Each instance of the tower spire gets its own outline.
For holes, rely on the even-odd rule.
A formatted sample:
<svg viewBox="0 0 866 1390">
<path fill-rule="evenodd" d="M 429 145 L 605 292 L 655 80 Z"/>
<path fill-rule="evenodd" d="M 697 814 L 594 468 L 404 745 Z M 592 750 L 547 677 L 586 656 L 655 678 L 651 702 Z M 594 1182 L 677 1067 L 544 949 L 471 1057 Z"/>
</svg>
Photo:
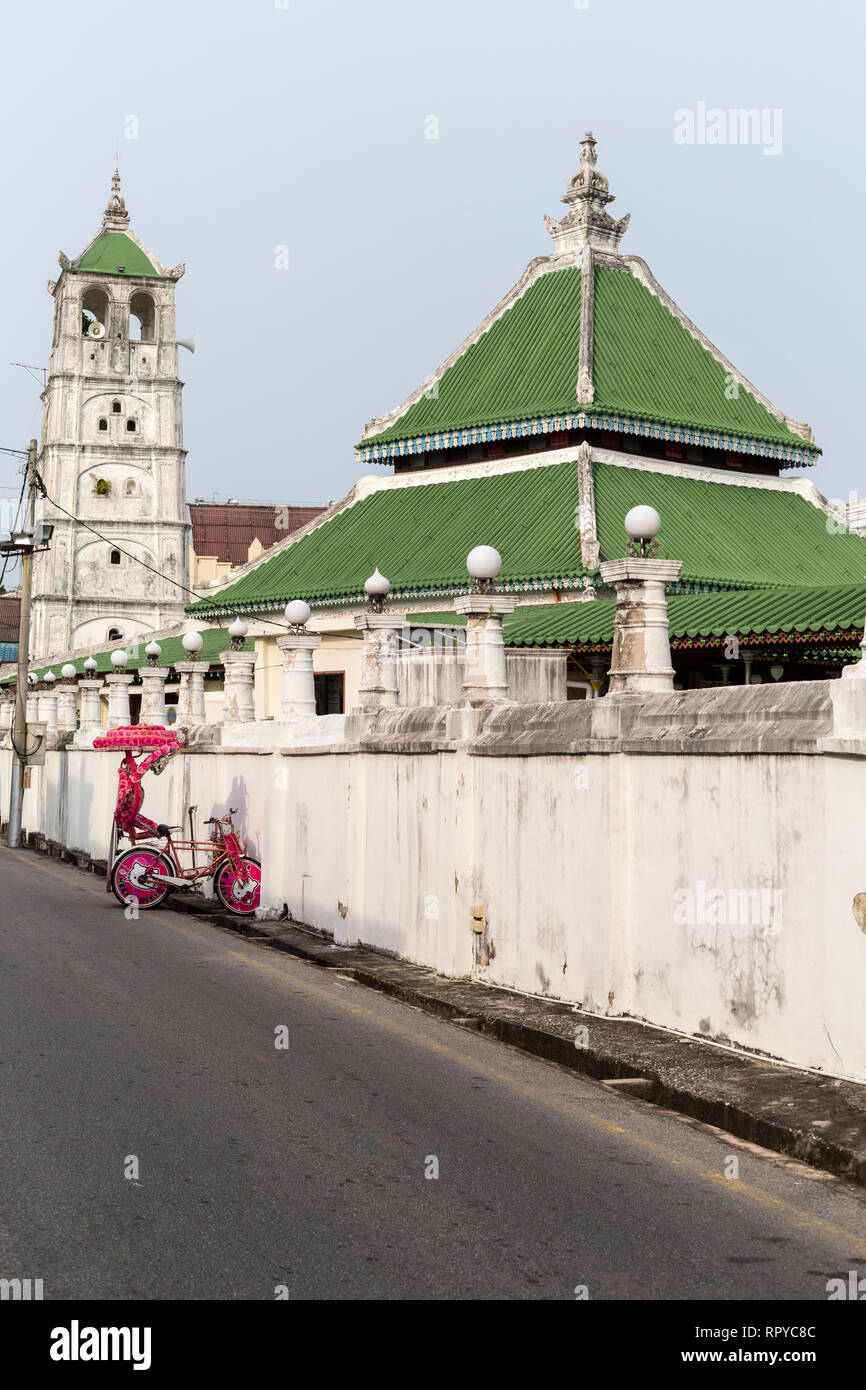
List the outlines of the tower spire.
<svg viewBox="0 0 866 1390">
<path fill-rule="evenodd" d="M 630 214 L 616 222 L 604 209 L 615 197 L 610 193 L 608 179 L 597 168 L 596 142 L 591 132 L 587 132 L 580 143 L 580 169 L 569 180 L 561 201 L 570 209 L 560 222 L 545 216 L 545 223 L 554 241 L 557 253 L 579 251 L 587 244 L 594 250 L 616 254 L 622 237 L 630 220 Z"/>
<path fill-rule="evenodd" d="M 102 229 L 107 230 L 125 231 L 129 223 L 129 215 L 125 206 L 125 201 L 120 192 L 119 160 L 116 154 L 110 194 L 103 218 Z"/>
</svg>

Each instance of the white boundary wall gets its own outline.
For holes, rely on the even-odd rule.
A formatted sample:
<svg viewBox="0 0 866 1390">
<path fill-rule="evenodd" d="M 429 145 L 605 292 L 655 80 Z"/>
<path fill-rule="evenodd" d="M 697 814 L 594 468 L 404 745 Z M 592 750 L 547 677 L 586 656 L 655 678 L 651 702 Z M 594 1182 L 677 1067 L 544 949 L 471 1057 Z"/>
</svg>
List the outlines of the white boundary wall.
<svg viewBox="0 0 866 1390">
<path fill-rule="evenodd" d="M 866 939 L 851 906 L 866 884 L 866 680 L 743 688 L 482 711 L 441 707 L 307 721 L 284 749 L 195 746 L 145 782 L 147 815 L 186 826 L 186 806 L 198 804 L 197 822 L 230 806 L 263 865 L 263 907 L 281 909 L 346 943 L 362 942 L 454 976 L 467 976 L 743 1046 L 866 1082 Z M 49 752 L 24 801 L 24 828 L 102 860 L 107 850 L 119 755 L 69 749 Z M 0 751 L 0 805 L 7 808 L 11 752 Z M 278 725 L 247 725 L 243 738 L 280 738 Z M 475 906 L 485 914 L 481 936 L 471 930 Z"/>
</svg>

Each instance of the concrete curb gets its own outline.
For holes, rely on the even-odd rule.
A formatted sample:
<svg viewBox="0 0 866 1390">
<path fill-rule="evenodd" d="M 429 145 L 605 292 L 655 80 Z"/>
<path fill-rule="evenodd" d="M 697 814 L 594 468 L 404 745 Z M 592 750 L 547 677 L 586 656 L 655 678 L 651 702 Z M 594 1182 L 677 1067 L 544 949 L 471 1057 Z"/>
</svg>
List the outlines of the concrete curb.
<svg viewBox="0 0 866 1390">
<path fill-rule="evenodd" d="M 453 980 L 363 946 L 341 947 L 305 924 L 239 919 L 198 898 L 169 895 L 165 905 L 265 945 L 349 976 L 368 987 L 602 1082 L 634 1082 L 622 1088 L 648 1101 L 715 1126 L 741 1138 L 859 1183 L 866 1183 L 866 1085 L 802 1071 L 672 1034 L 628 1018 L 603 1018 L 577 1011 L 565 1004 L 518 995 L 494 986 L 467 980 Z M 105 876 L 106 864 L 30 835 L 27 846 Z"/>
</svg>

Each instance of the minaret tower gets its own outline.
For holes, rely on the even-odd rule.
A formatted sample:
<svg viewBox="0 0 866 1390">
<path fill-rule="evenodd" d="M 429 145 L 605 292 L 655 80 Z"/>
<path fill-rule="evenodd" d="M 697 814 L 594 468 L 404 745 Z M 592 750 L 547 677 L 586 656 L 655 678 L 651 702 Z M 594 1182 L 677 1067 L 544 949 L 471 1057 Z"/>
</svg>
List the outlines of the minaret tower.
<svg viewBox="0 0 866 1390">
<path fill-rule="evenodd" d="M 47 285 L 55 300 L 53 341 L 43 402 L 42 444 L 39 468 L 49 496 L 38 503 L 37 519 L 54 523 L 52 547 L 34 558 L 31 652 L 35 658 L 56 656 L 82 647 L 126 646 L 148 633 L 182 620 L 184 593 L 173 583 L 188 584 L 188 526 L 185 513 L 185 457 L 175 321 L 175 285 L 184 272 L 183 263 L 168 271 L 131 231 L 116 166 L 111 192 L 99 231 L 75 261 L 60 253 L 61 276 Z M 83 522 L 105 537 L 101 541 Z"/>
</svg>

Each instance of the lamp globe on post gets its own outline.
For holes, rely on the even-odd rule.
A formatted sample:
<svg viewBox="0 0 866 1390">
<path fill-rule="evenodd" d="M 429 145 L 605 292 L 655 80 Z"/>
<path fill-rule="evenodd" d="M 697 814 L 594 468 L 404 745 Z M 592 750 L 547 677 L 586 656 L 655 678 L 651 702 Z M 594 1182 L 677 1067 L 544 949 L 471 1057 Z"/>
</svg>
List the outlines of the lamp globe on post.
<svg viewBox="0 0 866 1390">
<path fill-rule="evenodd" d="M 52 670 L 49 670 L 44 674 L 43 679 L 44 683 L 50 687 L 48 688 L 53 688 L 56 678 Z"/>
<path fill-rule="evenodd" d="M 126 667 L 128 659 L 126 652 L 121 649 L 117 649 L 110 654 L 110 661 L 116 672 L 120 672 Z"/>
<path fill-rule="evenodd" d="M 302 632 L 311 615 L 311 608 L 305 601 L 297 599 L 290 602 L 286 605 L 284 612 L 285 617 L 291 628 L 296 633 Z"/>
<path fill-rule="evenodd" d="M 387 597 L 391 589 L 390 581 L 376 568 L 373 574 L 364 582 L 364 589 L 368 597 L 370 607 L 374 612 L 381 613 L 385 610 Z"/>
<path fill-rule="evenodd" d="M 155 667 L 158 665 L 162 650 L 160 644 L 153 640 L 145 645 L 145 653 L 148 659 L 148 666 Z"/>
<path fill-rule="evenodd" d="M 477 592 L 483 592 L 489 589 L 491 583 L 500 573 L 502 566 L 502 558 L 500 554 L 494 547 L 486 545 L 480 545 L 473 548 L 469 553 L 466 559 L 466 567 L 473 581 L 473 590 Z"/>
<path fill-rule="evenodd" d="M 77 673 L 75 666 L 71 663 L 65 663 L 61 669 L 61 676 L 66 680 L 74 679 Z"/>
<path fill-rule="evenodd" d="M 200 633 L 193 631 L 184 634 L 182 638 L 182 645 L 184 649 L 193 660 L 196 655 L 200 651 L 203 645 L 203 639 Z"/>
<path fill-rule="evenodd" d="M 238 614 L 229 626 L 228 631 L 231 641 L 231 647 L 235 650 L 243 650 L 248 631 L 248 626 Z"/>
<path fill-rule="evenodd" d="M 645 557 L 649 554 L 654 554 L 657 547 L 656 539 L 661 528 L 661 517 L 653 507 L 646 505 L 639 505 L 632 508 L 626 515 L 624 522 L 625 530 L 633 545 L 639 545 L 641 557 Z"/>
<path fill-rule="evenodd" d="M 83 663 L 84 672 L 87 677 L 92 679 L 98 668 L 98 664 L 96 660 L 93 656 L 89 656 Z"/>
</svg>

